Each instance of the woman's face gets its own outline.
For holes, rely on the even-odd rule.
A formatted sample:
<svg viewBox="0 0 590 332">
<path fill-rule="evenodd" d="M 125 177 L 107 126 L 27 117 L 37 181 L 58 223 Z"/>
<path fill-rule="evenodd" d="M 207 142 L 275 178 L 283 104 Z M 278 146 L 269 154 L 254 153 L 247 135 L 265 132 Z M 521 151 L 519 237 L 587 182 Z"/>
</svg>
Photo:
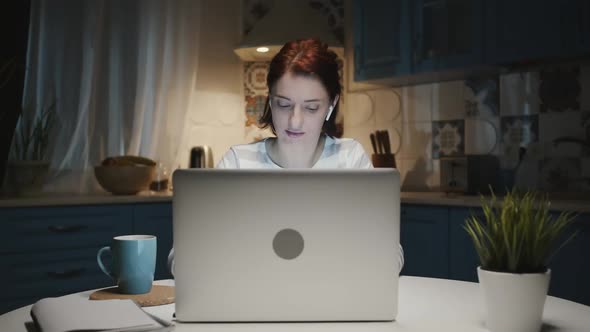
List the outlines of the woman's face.
<svg viewBox="0 0 590 332">
<path fill-rule="evenodd" d="M 317 78 L 287 73 L 278 80 L 271 92 L 271 108 L 273 123 L 278 139 L 281 143 L 292 144 L 317 144 L 318 138 L 321 133 L 322 127 L 327 115 L 330 102 L 328 92 Z"/>
</svg>

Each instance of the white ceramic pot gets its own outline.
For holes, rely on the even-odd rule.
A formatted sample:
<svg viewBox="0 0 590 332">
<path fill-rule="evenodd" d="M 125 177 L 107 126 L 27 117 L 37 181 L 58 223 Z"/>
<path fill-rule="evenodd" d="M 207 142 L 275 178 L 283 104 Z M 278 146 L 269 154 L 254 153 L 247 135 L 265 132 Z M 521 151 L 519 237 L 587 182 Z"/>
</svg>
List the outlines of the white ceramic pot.
<svg viewBox="0 0 590 332">
<path fill-rule="evenodd" d="M 486 321 L 487 328 L 493 332 L 539 332 L 541 327 L 543 311 L 549 285 L 551 272 L 549 269 L 544 273 L 517 274 L 496 272 L 484 270 L 478 267 L 478 278 L 483 293 L 487 316 Z"/>
</svg>

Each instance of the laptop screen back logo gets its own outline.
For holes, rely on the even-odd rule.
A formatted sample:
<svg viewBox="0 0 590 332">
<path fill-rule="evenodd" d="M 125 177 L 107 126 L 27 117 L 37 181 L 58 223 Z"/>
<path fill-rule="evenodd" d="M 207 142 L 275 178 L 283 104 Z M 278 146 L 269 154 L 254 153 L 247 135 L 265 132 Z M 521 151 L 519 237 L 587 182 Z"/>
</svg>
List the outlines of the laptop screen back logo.
<svg viewBox="0 0 590 332">
<path fill-rule="evenodd" d="M 280 257 L 284 259 L 289 260 L 293 259 L 299 256 L 302 252 L 304 248 L 304 242 L 303 238 L 299 232 L 295 230 L 291 229 L 283 229 L 276 234 L 273 240 L 273 248 L 275 253 Z"/>
</svg>

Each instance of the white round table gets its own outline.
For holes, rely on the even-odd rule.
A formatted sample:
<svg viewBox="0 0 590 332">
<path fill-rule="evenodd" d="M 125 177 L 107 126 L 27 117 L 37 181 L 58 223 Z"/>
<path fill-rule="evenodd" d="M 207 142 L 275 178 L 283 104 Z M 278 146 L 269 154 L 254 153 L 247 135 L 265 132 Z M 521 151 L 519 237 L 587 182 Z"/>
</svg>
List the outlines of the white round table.
<svg viewBox="0 0 590 332">
<path fill-rule="evenodd" d="M 351 323 L 270 323 L 218 324 L 209 323 L 205 324 L 189 324 L 175 323 L 175 331 L 181 332 L 198 331 L 213 331 L 218 332 L 233 331 L 319 331 L 342 332 L 353 331 L 357 332 L 386 331 L 450 331 L 454 332 L 487 331 L 485 327 L 482 300 L 478 284 L 474 283 L 441 279 L 402 276 L 400 279 L 398 317 L 395 322 L 372 323 L 355 322 Z M 590 331 L 590 307 L 569 301 L 549 296 L 546 301 L 543 317 L 543 331 Z M 31 305 L 0 315 L 0 331 L 27 332 L 27 325 L 30 329 L 32 325 L 30 314 Z M 173 321 L 174 304 L 143 308 L 148 312 L 168 321 Z M 69 295 L 87 298 L 92 291 L 86 291 Z M 173 285 L 172 279 L 157 282 L 160 284 Z"/>
</svg>

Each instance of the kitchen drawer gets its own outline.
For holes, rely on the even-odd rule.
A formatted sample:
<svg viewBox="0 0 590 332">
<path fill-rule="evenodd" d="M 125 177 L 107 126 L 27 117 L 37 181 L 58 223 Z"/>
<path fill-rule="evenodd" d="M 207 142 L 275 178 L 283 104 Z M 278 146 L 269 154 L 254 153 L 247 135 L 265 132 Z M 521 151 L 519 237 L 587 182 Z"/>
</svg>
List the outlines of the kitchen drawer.
<svg viewBox="0 0 590 332">
<path fill-rule="evenodd" d="M 35 252 L 41 250 L 54 250 L 59 249 L 93 247 L 108 245 L 114 236 L 133 233 L 133 206 L 123 205 L 104 206 L 47 207 L 31 209 L 23 208 L 0 209 L 0 226 L 3 230 L 0 236 L 0 253 L 14 253 Z"/>
<path fill-rule="evenodd" d="M 32 254 L 22 254 L 0 255 L 0 268 L 2 272 L 0 278 L 2 290 L 0 297 L 0 302 L 21 303 L 27 301 L 33 302 L 41 298 L 59 296 L 75 292 L 114 285 L 114 282 L 99 269 L 96 259 L 96 254 L 100 247 L 94 247 L 85 249 L 61 250 Z M 110 265 L 110 259 L 105 255 L 105 263 Z"/>
</svg>

